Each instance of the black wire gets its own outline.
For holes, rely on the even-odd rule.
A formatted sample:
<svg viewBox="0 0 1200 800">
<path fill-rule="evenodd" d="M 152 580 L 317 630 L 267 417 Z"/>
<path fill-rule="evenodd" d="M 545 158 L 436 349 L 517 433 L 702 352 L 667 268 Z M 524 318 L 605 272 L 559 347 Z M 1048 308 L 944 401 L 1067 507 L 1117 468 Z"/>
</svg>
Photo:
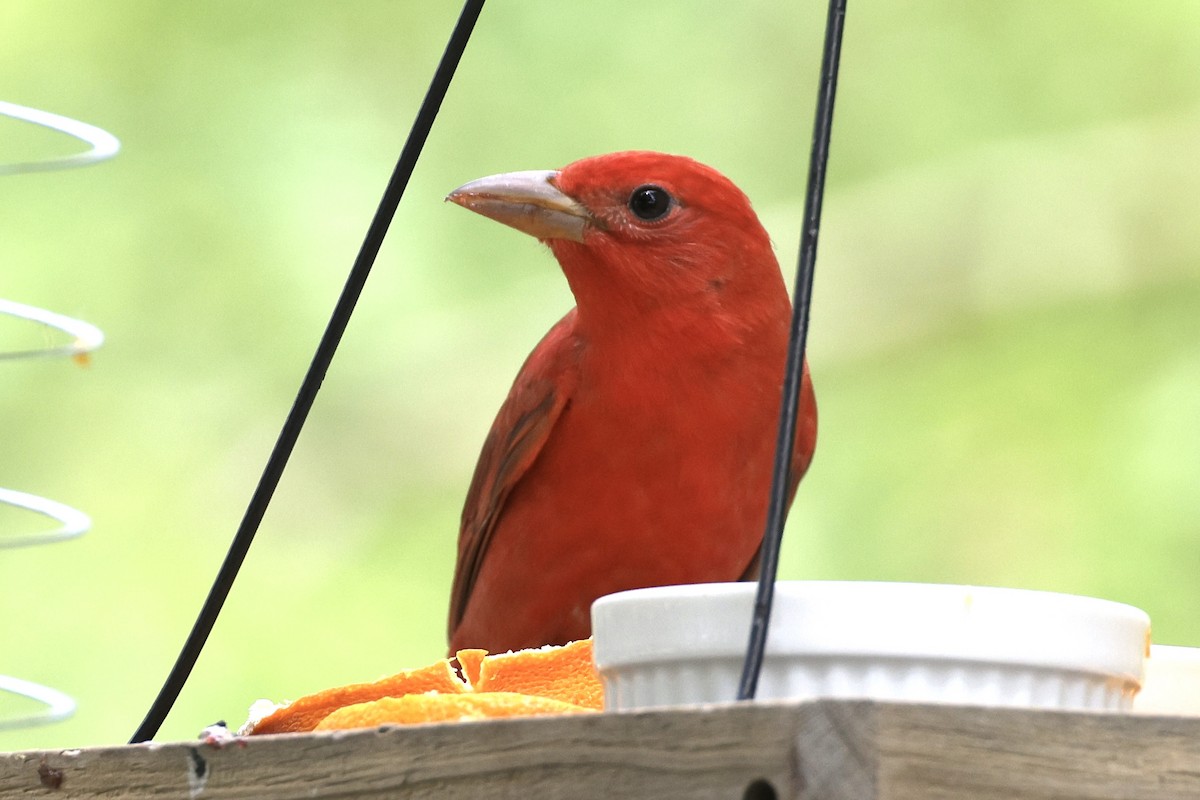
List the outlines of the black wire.
<svg viewBox="0 0 1200 800">
<path fill-rule="evenodd" d="M 803 363 L 805 354 L 819 228 L 846 5 L 846 0 L 830 0 L 828 12 L 805 201 L 804 224 L 800 245 L 782 403 L 768 513 L 761 550 L 760 572 L 748 645 L 738 692 L 738 700 L 754 699 L 764 657 L 788 498 L 789 476 L 796 431 Z"/>
<path fill-rule="evenodd" d="M 202 608 L 171 671 L 141 724 L 129 742 L 134 743 L 150 740 L 155 736 L 186 682 L 212 629 L 260 524 L 363 288 L 482 8 L 485 0 L 466 0 L 343 289 L 239 527 Z"/>
</svg>

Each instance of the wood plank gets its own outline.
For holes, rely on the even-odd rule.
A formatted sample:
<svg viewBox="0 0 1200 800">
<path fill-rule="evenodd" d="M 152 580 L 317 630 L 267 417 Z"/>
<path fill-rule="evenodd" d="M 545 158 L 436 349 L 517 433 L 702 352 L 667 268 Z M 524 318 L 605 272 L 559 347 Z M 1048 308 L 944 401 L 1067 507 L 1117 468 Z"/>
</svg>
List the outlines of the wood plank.
<svg viewBox="0 0 1200 800">
<path fill-rule="evenodd" d="M 57 782 L 63 796 L 83 798 L 456 798 L 617 798 L 621 797 L 840 800 L 1077 798 L 1081 800 L 1200 798 L 1200 719 L 889 704 L 860 701 L 821 701 L 805 703 L 769 703 L 616 714 L 510 720 L 253 738 L 217 748 L 196 742 L 0 754 L 0 798 L 51 797 Z"/>
<path fill-rule="evenodd" d="M 217 749 L 195 742 L 0 755 L 0 797 L 46 797 L 39 768 L 58 771 L 69 797 L 143 798 L 180 797 L 226 798 L 448 798 L 613 797 L 634 796 L 720 798 L 740 797 L 748 783 L 764 777 L 787 786 L 793 716 L 740 708 L 718 712 L 686 712 L 520 719 L 318 734 L 253 737 Z"/>
<path fill-rule="evenodd" d="M 962 797 L 989 800 L 993 798 L 1112 800 L 1119 798 L 1200 798 L 1200 719 L 993 709 L 944 708 L 915 706 L 879 706 L 880 720 L 874 742 L 886 773 L 879 782 L 888 788 L 879 798 L 945 800 Z"/>
</svg>

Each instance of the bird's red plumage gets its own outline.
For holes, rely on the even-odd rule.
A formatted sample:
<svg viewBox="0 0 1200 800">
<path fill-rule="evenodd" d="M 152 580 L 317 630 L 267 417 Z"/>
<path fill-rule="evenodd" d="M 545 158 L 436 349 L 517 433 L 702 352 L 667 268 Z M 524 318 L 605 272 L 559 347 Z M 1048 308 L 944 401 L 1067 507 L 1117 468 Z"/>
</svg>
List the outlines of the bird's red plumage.
<svg viewBox="0 0 1200 800">
<path fill-rule="evenodd" d="M 449 623 L 450 649 L 483 648 L 494 652 L 568 641 L 590 635 L 589 605 L 597 596 L 629 588 L 740 579 L 756 557 L 765 521 L 791 308 L 771 243 L 744 194 L 718 172 L 689 159 L 644 151 L 587 158 L 563 169 L 554 180 L 558 188 L 592 214 L 583 241 L 548 239 L 578 303 L 543 339 L 525 362 L 486 440 L 463 511 Z M 792 475 L 792 491 L 811 460 L 816 438 L 816 406 L 806 366 Z M 664 219 L 645 222 L 631 212 L 628 202 L 633 189 L 649 184 L 667 191 L 676 203 Z"/>
</svg>

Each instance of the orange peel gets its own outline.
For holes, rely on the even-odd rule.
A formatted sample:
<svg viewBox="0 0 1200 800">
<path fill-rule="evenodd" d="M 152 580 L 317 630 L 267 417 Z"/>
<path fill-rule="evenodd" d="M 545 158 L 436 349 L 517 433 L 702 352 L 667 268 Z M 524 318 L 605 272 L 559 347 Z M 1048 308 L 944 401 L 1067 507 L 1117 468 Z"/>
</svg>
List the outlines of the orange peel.
<svg viewBox="0 0 1200 800">
<path fill-rule="evenodd" d="M 251 734 L 267 734 L 311 731 L 323 719 L 338 708 L 393 696 L 434 691 L 444 695 L 469 691 L 447 661 L 442 660 L 425 667 L 404 671 L 372 683 L 353 684 L 329 689 L 303 697 L 277 710 L 252 725 Z"/>
<path fill-rule="evenodd" d="M 486 650 L 479 649 L 459 650 L 455 658 L 459 665 L 461 673 L 466 682 L 474 687 L 479 683 L 483 660 L 489 655 Z"/>
<path fill-rule="evenodd" d="M 594 667 L 591 638 L 574 642 L 561 647 L 549 647 L 536 650 L 524 650 L 489 656 L 483 659 L 477 680 L 471 682 L 476 692 L 507 692 L 551 698 L 582 707 L 600 710 L 603 705 L 602 688 Z"/>
<path fill-rule="evenodd" d="M 449 722 L 507 717 L 588 712 L 595 713 L 595 709 L 589 709 L 551 698 L 508 692 L 448 695 L 426 694 L 383 698 L 379 700 L 343 707 L 331 713 L 316 726 L 315 730 L 335 730 L 379 726 L 389 724 L 413 724 L 435 722 Z"/>
<path fill-rule="evenodd" d="M 299 699 L 245 725 L 243 732 L 254 735 L 380 726 L 386 724 L 408 724 L 533 715 L 590 712 L 602 709 L 602 689 L 594 668 L 590 638 L 563 645 L 489 655 L 483 650 L 462 650 L 455 655 L 461 670 L 461 677 L 446 658 L 423 668 L 404 671 L 379 681 L 332 688 Z"/>
</svg>

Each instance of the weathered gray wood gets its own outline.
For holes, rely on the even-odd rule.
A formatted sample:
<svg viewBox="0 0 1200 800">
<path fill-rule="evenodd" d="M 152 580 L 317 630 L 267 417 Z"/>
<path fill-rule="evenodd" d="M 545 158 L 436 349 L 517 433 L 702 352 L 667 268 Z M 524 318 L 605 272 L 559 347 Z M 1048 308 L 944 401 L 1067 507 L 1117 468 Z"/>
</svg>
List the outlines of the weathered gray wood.
<svg viewBox="0 0 1200 800">
<path fill-rule="evenodd" d="M 1038 712 L 998 709 L 948 709 L 925 706 L 879 706 L 875 745 L 882 768 L 879 797 L 890 800 L 972 798 L 976 800 L 1074 798 L 1098 800 L 1161 798 L 1200 798 L 1200 719 L 1192 718 Z"/>
<path fill-rule="evenodd" d="M 855 702 L 824 701 L 804 704 L 774 703 L 620 714 L 507 720 L 239 740 L 222 748 L 191 742 L 64 751 L 38 751 L 0 755 L 0 798 L 55 796 L 87 798 L 469 798 L 715 798 L 741 800 L 752 782 L 766 780 L 780 799 L 854 800 L 1075 798 L 1087 800 L 1200 798 L 1200 719 L 1141 717 Z M 758 784 L 751 796 L 763 800 L 770 795 Z"/>
<path fill-rule="evenodd" d="M 739 798 L 750 781 L 765 777 L 780 787 L 789 785 L 792 715 L 747 713 L 751 708 L 720 711 L 538 718 L 307 735 L 271 736 L 234 742 L 219 750 L 197 743 L 88 749 L 76 752 L 33 752 L 0 756 L 0 797 L 46 796 L 38 767 L 61 771 L 63 789 L 73 797 L 139 798 L 188 797 L 190 789 L 203 787 L 198 797 L 209 798 L 461 798 L 653 797 Z"/>
</svg>

